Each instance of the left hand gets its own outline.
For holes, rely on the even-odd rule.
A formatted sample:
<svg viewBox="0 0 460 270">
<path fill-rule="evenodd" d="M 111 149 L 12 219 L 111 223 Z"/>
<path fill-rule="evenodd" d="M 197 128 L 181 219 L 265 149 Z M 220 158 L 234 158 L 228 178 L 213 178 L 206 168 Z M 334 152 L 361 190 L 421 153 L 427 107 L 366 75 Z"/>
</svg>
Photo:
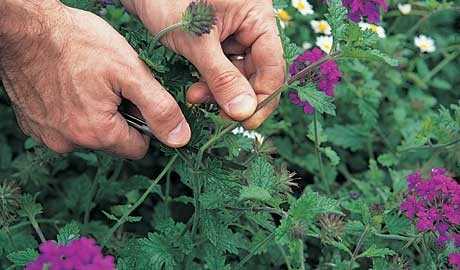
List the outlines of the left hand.
<svg viewBox="0 0 460 270">
<path fill-rule="evenodd" d="M 243 121 L 245 127 L 251 129 L 257 128 L 278 106 L 279 99 L 276 99 L 254 115 L 257 105 L 275 91 L 283 84 L 285 75 L 285 65 L 282 46 L 277 31 L 275 17 L 271 0 L 207 0 L 216 10 L 217 24 L 209 35 L 198 37 L 180 31 L 176 31 L 165 36 L 162 41 L 167 46 L 176 52 L 184 56 L 196 66 L 202 75 L 202 81 L 191 86 L 187 93 L 188 102 L 195 104 L 207 102 L 214 100 L 219 104 L 224 115 L 236 121 Z M 192 0 L 123 0 L 124 5 L 132 12 L 137 14 L 152 33 L 157 33 L 162 29 L 180 21 L 183 13 Z M 245 54 L 246 58 L 242 60 L 230 61 L 225 54 Z"/>
</svg>

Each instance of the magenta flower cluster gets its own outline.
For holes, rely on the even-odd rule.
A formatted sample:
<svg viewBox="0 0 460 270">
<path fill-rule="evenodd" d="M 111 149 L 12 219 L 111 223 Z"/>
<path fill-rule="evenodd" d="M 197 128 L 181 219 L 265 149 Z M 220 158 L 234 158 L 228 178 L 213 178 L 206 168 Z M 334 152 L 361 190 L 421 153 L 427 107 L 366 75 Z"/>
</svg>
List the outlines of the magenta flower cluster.
<svg viewBox="0 0 460 270">
<path fill-rule="evenodd" d="M 348 9 L 348 18 L 353 21 L 357 22 L 361 21 L 363 17 L 367 17 L 367 21 L 370 23 L 380 23 L 380 11 L 381 7 L 384 11 L 388 11 L 388 3 L 384 0 L 342 0 L 342 4 Z"/>
<path fill-rule="evenodd" d="M 448 260 L 450 265 L 454 267 L 455 269 L 460 270 L 460 253 L 452 253 L 451 255 L 450 253 Z"/>
<path fill-rule="evenodd" d="M 318 70 L 304 76 L 300 80 L 300 84 L 304 83 L 308 80 L 315 82 L 318 89 L 329 96 L 334 96 L 334 91 L 336 86 L 339 82 L 341 77 L 341 73 L 337 64 L 334 60 L 328 60 L 320 65 Z M 291 76 L 295 76 L 301 71 L 310 65 L 322 59 L 326 54 L 318 48 L 313 48 L 312 50 L 306 51 L 295 59 L 289 70 Z M 309 103 L 300 99 L 298 93 L 290 91 L 289 96 L 290 101 L 295 105 L 303 108 L 304 112 L 307 114 L 312 114 L 314 110 L 313 106 Z"/>
<path fill-rule="evenodd" d="M 83 237 L 69 243 L 68 245 L 59 245 L 53 241 L 48 241 L 41 244 L 39 248 L 41 254 L 39 256 L 35 261 L 28 264 L 25 269 L 28 270 L 42 270 L 46 265 L 48 270 L 115 270 L 114 258 L 111 256 L 103 256 L 101 248 L 96 243 L 93 239 Z"/>
<path fill-rule="evenodd" d="M 460 185 L 452 178 L 448 176 L 447 170 L 440 168 L 433 168 L 429 179 L 424 179 L 419 172 L 414 173 L 408 176 L 408 194 L 406 198 L 400 206 L 401 211 L 410 219 L 416 223 L 417 230 L 421 232 L 434 232 L 437 236 L 437 246 L 444 247 L 450 240 L 456 247 L 460 247 L 460 234 L 458 230 L 460 223 Z M 450 263 L 453 265 L 457 264 L 460 270 L 460 254 L 453 253 L 449 258 Z"/>
</svg>

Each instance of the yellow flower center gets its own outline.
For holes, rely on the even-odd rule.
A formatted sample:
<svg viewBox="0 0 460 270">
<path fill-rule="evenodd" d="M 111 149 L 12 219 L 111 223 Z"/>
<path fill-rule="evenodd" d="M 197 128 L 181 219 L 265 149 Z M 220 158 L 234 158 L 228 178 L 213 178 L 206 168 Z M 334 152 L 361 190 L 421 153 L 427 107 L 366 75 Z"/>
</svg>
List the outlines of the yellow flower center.
<svg viewBox="0 0 460 270">
<path fill-rule="evenodd" d="M 320 32 L 324 32 L 328 30 L 328 24 L 324 22 L 320 22 L 319 26 L 318 27 L 320 31 Z"/>
<path fill-rule="evenodd" d="M 288 13 L 288 12 L 282 9 L 280 11 L 279 9 L 277 16 L 278 14 L 279 19 L 284 22 L 287 22 L 291 20 L 291 16 Z"/>
<path fill-rule="evenodd" d="M 371 24 L 369 27 L 372 32 L 377 33 L 378 31 L 378 26 L 376 25 Z"/>
<path fill-rule="evenodd" d="M 306 8 L 305 3 L 303 2 L 299 2 L 298 4 L 297 2 L 296 8 L 300 10 L 302 10 Z"/>
</svg>

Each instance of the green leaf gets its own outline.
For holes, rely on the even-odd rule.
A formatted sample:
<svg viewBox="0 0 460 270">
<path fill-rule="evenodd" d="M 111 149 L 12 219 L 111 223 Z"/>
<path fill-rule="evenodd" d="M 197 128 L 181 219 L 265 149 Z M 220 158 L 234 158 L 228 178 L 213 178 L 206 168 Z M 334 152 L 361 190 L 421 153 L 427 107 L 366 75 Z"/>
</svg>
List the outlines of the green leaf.
<svg viewBox="0 0 460 270">
<path fill-rule="evenodd" d="M 383 257 L 395 255 L 397 254 L 392 250 L 388 248 L 379 248 L 374 244 L 365 251 L 359 255 L 358 254 L 357 258 L 366 257 Z"/>
<path fill-rule="evenodd" d="M 36 203 L 36 196 L 33 196 L 29 194 L 24 194 L 26 195 L 23 195 L 20 201 L 21 208 L 18 212 L 19 215 L 23 217 L 34 217 L 37 215 L 41 214 L 43 209 L 42 205 L 38 203 Z"/>
<path fill-rule="evenodd" d="M 349 125 L 345 126 L 339 125 L 335 125 L 334 127 L 326 129 L 326 133 L 330 141 L 336 145 L 349 149 L 352 151 L 356 151 L 362 149 L 364 149 L 368 140 L 367 137 L 369 135 L 368 131 L 361 126 L 357 125 Z"/>
<path fill-rule="evenodd" d="M 378 158 L 378 162 L 382 164 L 383 166 L 388 167 L 390 167 L 399 164 L 399 160 L 397 156 L 391 153 L 387 153 L 385 154 L 381 154 Z"/>
<path fill-rule="evenodd" d="M 12 262 L 15 266 L 24 266 L 29 263 L 35 260 L 39 255 L 39 253 L 34 249 L 29 248 L 25 250 L 21 251 L 14 252 L 8 255 L 7 256 L 8 260 Z"/>
<path fill-rule="evenodd" d="M 390 57 L 387 55 L 376 49 L 365 49 L 353 47 L 346 47 L 342 49 L 341 57 L 344 58 L 348 58 L 373 61 L 384 62 L 391 66 L 398 66 L 399 62 L 395 59 Z"/>
<path fill-rule="evenodd" d="M 80 230 L 79 226 L 76 222 L 72 222 L 62 227 L 64 228 L 59 229 L 57 237 L 58 244 L 63 245 L 65 245 L 74 240 L 79 238 L 80 236 Z"/>
<path fill-rule="evenodd" d="M 251 163 L 246 173 L 248 184 L 259 187 L 263 189 L 270 190 L 275 187 L 272 186 L 277 182 L 275 178 L 276 176 L 275 171 L 273 165 L 269 163 L 267 159 L 263 157 L 256 157 Z"/>
<path fill-rule="evenodd" d="M 322 125 L 320 121 L 318 121 L 317 129 L 319 142 L 320 145 L 328 141 L 328 139 L 327 135 L 324 131 L 322 127 Z M 309 124 L 308 128 L 308 132 L 307 137 L 313 142 L 315 142 L 315 133 L 314 122 L 313 122 Z"/>
<path fill-rule="evenodd" d="M 345 26 L 346 24 L 344 22 L 346 18 L 347 10 L 347 9 L 342 6 L 342 2 L 339 0 L 331 0 L 327 2 L 329 5 L 328 12 L 325 16 L 332 29 L 332 34 L 334 38 L 334 40 L 343 40 L 345 37 Z"/>
<path fill-rule="evenodd" d="M 176 269 L 177 263 L 174 258 L 175 257 L 167 240 L 157 233 L 149 233 L 147 238 L 141 239 L 139 240 L 141 252 L 147 256 L 150 268 L 148 269 L 164 269 L 171 270 Z"/>
<path fill-rule="evenodd" d="M 272 198 L 270 192 L 266 189 L 258 186 L 252 185 L 244 187 L 243 188 L 239 197 L 239 200 L 243 201 L 246 200 L 253 200 L 257 201 L 266 202 L 270 201 Z"/>
<path fill-rule="evenodd" d="M 330 161 L 332 166 L 336 166 L 340 164 L 340 160 L 341 160 L 337 153 L 330 147 L 325 147 L 327 148 L 321 148 L 321 151 L 327 156 Z"/>
<path fill-rule="evenodd" d="M 315 85 L 311 83 L 307 83 L 306 85 L 302 86 L 297 83 L 294 87 L 298 92 L 299 96 L 301 100 L 309 102 L 319 113 L 326 113 L 335 116 L 335 110 L 336 108 L 334 104 L 334 98 L 326 95 L 322 91 L 318 91 Z"/>
</svg>

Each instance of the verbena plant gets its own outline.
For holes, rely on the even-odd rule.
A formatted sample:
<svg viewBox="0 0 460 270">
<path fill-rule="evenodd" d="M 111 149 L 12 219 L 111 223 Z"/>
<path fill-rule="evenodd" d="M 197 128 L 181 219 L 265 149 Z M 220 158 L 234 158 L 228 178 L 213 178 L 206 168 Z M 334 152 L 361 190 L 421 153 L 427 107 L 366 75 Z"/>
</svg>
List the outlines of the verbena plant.
<svg viewBox="0 0 460 270">
<path fill-rule="evenodd" d="M 452 3 L 435 1 L 417 2 L 412 16 L 403 16 L 393 8 L 384 16 L 389 36 L 382 40 L 373 31 L 364 31 L 347 17 L 347 10 L 339 0 L 331 0 L 317 5 L 331 26 L 334 44 L 330 52 L 318 61 L 299 68 L 276 93 L 285 96 L 293 92 L 315 109 L 309 116 L 283 96 L 279 109 L 258 131 L 262 135 L 234 131 L 240 124 L 218 118 L 214 105 L 187 106 L 184 93 L 188 86 L 197 81 L 197 72 L 191 64 L 158 43 L 158 37 L 151 36 L 138 20 L 116 5 L 107 6 L 101 15 L 125 36 L 157 78 L 179 101 L 192 129 L 192 141 L 184 149 L 170 149 L 155 142 L 147 158 L 138 162 L 122 160 L 98 152 L 78 151 L 64 157 L 58 156 L 29 139 L 25 140 L 18 130 L 6 95 L 1 91 L 0 120 L 0 269 L 21 269 L 40 255 L 37 249 L 40 242 L 56 239 L 59 245 L 66 245 L 83 236 L 93 237 L 114 258 L 119 269 L 448 269 L 449 254 L 459 252 L 454 236 L 460 233 L 455 214 L 450 215 L 447 241 L 439 244 L 443 234 L 439 228 L 421 228 L 425 211 L 419 208 L 410 220 L 410 196 L 417 196 L 417 206 L 429 204 L 430 200 L 413 187 L 407 188 L 406 177 L 417 170 L 426 176 L 434 167 L 445 167 L 452 176 L 460 175 L 460 97 L 458 72 L 459 36 L 454 30 L 460 21 Z M 306 25 L 311 18 L 298 14 L 288 1 L 275 1 L 276 8 L 283 8 L 293 16 L 290 27 L 280 30 L 287 66 L 291 65 L 302 51 L 297 45 L 313 39 Z M 338 87 L 335 99 L 318 90 L 316 82 L 320 66 L 330 60 L 338 62 L 342 79 Z M 413 36 L 423 30 L 436 37 L 438 52 L 428 55 L 419 54 L 412 44 Z M 434 170 L 430 181 L 448 182 L 453 191 L 442 195 L 460 212 L 457 187 L 447 172 Z M 92 1 L 66 0 L 66 4 L 99 13 L 102 7 Z M 183 24 L 174 31 L 192 31 Z"/>
</svg>

